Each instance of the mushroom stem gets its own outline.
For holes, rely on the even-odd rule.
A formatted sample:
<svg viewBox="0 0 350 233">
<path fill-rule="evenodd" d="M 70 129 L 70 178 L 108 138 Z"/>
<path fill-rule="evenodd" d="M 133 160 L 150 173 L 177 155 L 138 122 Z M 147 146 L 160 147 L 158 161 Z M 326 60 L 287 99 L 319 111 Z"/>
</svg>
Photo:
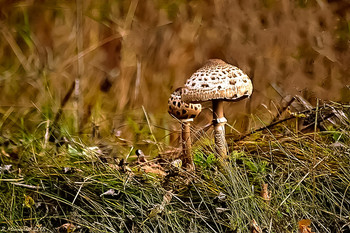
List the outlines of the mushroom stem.
<svg viewBox="0 0 350 233">
<path fill-rule="evenodd" d="M 181 123 L 182 135 L 181 139 L 182 151 L 180 158 L 182 162 L 183 167 L 187 168 L 188 171 L 194 171 L 194 165 L 191 153 L 191 141 L 190 122 L 193 122 L 193 120 L 201 111 L 202 107 L 200 104 L 186 103 L 182 100 L 183 87 L 180 87 L 173 92 L 170 97 L 168 101 L 168 113 L 179 120 Z"/>
<path fill-rule="evenodd" d="M 223 106 L 224 104 L 222 100 L 212 100 L 213 112 L 213 116 L 214 136 L 217 153 L 218 153 L 220 157 L 226 159 L 228 156 L 228 150 L 226 141 L 225 136 L 225 124 L 226 120 L 224 116 Z"/>
<path fill-rule="evenodd" d="M 190 170 L 194 170 L 194 166 L 193 161 L 191 154 L 191 145 L 190 126 L 190 121 L 192 120 L 193 122 L 193 119 L 191 119 L 181 120 L 182 124 L 181 123 L 182 131 L 182 154 L 180 159 L 182 160 L 183 166 L 189 169 Z"/>
</svg>

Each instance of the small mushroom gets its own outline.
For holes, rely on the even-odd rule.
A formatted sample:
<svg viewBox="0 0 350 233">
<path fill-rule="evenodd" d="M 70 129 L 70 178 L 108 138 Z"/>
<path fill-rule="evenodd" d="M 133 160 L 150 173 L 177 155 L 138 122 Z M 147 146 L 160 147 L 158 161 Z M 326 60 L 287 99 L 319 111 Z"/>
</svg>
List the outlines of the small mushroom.
<svg viewBox="0 0 350 233">
<path fill-rule="evenodd" d="M 143 163 L 147 162 L 147 158 L 146 160 L 145 155 L 142 150 L 138 149 L 135 151 L 135 155 L 136 154 L 138 159 L 137 160 L 138 163 Z"/>
<path fill-rule="evenodd" d="M 203 67 L 199 69 L 188 79 L 182 92 L 182 101 L 189 103 L 197 103 L 207 101 L 212 101 L 213 111 L 213 119 L 215 143 L 217 148 L 218 154 L 224 158 L 227 158 L 228 150 L 225 135 L 225 130 L 224 126 L 227 121 L 223 113 L 223 101 L 238 101 L 251 95 L 253 90 L 252 82 L 246 74 L 242 70 L 219 59 L 210 59 Z"/>
<path fill-rule="evenodd" d="M 190 126 L 190 122 L 200 113 L 202 108 L 200 104 L 185 103 L 181 99 L 183 88 L 177 88 L 171 95 L 168 101 L 168 113 L 174 117 L 181 121 L 182 133 L 182 154 L 181 158 L 183 166 L 188 168 L 190 170 L 194 170 L 193 160 L 191 154 L 191 147 Z"/>
</svg>

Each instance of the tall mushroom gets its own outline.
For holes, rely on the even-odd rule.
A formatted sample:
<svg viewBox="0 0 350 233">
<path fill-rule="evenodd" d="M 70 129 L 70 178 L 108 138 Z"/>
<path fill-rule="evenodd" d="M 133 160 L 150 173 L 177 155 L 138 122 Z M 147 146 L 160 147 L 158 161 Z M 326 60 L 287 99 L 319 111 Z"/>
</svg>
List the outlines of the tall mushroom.
<svg viewBox="0 0 350 233">
<path fill-rule="evenodd" d="M 199 69 L 188 79 L 182 92 L 182 101 L 189 103 L 197 103 L 207 101 L 212 101 L 214 133 L 216 147 L 217 147 L 218 154 L 224 158 L 227 158 L 228 150 L 225 135 L 225 124 L 227 121 L 224 116 L 223 105 L 224 101 L 238 101 L 251 95 L 253 88 L 251 80 L 249 78 L 242 70 L 219 59 L 210 59 L 203 67 Z"/>
<path fill-rule="evenodd" d="M 182 145 L 182 154 L 180 158 L 184 167 L 186 167 L 190 170 L 194 170 L 193 160 L 191 154 L 191 145 L 190 128 L 190 124 L 193 120 L 201 111 L 201 104 L 195 104 L 189 103 L 189 104 L 182 101 L 181 98 L 183 88 L 177 88 L 171 95 L 168 101 L 168 110 L 169 114 L 181 121 L 182 133 L 182 137 L 181 141 Z"/>
</svg>

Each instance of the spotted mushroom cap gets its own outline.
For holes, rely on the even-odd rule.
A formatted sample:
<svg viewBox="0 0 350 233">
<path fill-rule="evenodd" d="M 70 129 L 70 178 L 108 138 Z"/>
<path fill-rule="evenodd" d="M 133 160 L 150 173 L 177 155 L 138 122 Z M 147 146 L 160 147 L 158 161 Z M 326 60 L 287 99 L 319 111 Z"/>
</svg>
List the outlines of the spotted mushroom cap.
<svg viewBox="0 0 350 233">
<path fill-rule="evenodd" d="M 182 96 L 182 100 L 186 102 L 201 102 L 216 99 L 229 100 L 234 101 L 251 95 L 253 88 L 251 80 L 249 78 L 242 70 L 219 59 L 210 59 L 204 66 L 196 71 L 187 81 Z"/>
<path fill-rule="evenodd" d="M 168 101 L 168 110 L 169 114 L 174 116 L 178 119 L 184 120 L 185 119 L 195 118 L 201 111 L 202 107 L 201 104 L 198 104 L 186 103 L 181 100 L 181 96 L 183 91 L 183 87 L 176 89 L 171 95 Z"/>
</svg>

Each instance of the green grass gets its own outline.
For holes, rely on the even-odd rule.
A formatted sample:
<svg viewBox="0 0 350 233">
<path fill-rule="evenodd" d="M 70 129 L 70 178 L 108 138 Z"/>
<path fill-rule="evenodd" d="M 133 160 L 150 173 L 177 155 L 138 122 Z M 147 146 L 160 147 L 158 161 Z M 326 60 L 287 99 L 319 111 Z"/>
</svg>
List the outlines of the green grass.
<svg viewBox="0 0 350 233">
<path fill-rule="evenodd" d="M 349 232 L 350 198 L 350 142 L 348 112 L 344 111 L 345 115 L 337 118 L 337 124 L 322 124 L 330 130 L 296 134 L 293 130 L 293 120 L 285 122 L 251 135 L 240 141 L 229 141 L 231 154 L 228 162 L 221 162 L 214 155 L 209 134 L 195 143 L 194 149 L 195 173 L 189 173 L 165 163 L 166 171 L 174 176 L 162 177 L 141 171 L 132 161 L 134 157 L 130 148 L 121 143 L 105 139 L 104 144 L 91 138 L 75 136 L 65 132 L 65 144 L 59 145 L 47 140 L 45 123 L 39 124 L 35 131 L 30 131 L 22 126 L 12 133 L 5 131 L 1 136 L 1 167 L 13 165 L 8 171 L 3 171 L 0 176 L 0 229 L 7 230 L 15 229 L 23 231 L 29 229 L 54 230 L 66 223 L 74 224 L 76 232 L 249 232 L 250 222 L 254 219 L 265 232 L 298 232 L 298 221 L 305 219 L 311 219 L 313 232 Z M 268 203 L 259 194 L 263 183 L 267 184 L 272 196 Z M 145 134 L 139 136 L 153 138 L 146 129 Z M 129 155 L 129 159 L 126 164 L 119 161 Z M 111 189 L 115 191 L 113 195 L 103 194 Z M 171 196 L 171 200 L 163 200 L 166 195 Z"/>
</svg>

